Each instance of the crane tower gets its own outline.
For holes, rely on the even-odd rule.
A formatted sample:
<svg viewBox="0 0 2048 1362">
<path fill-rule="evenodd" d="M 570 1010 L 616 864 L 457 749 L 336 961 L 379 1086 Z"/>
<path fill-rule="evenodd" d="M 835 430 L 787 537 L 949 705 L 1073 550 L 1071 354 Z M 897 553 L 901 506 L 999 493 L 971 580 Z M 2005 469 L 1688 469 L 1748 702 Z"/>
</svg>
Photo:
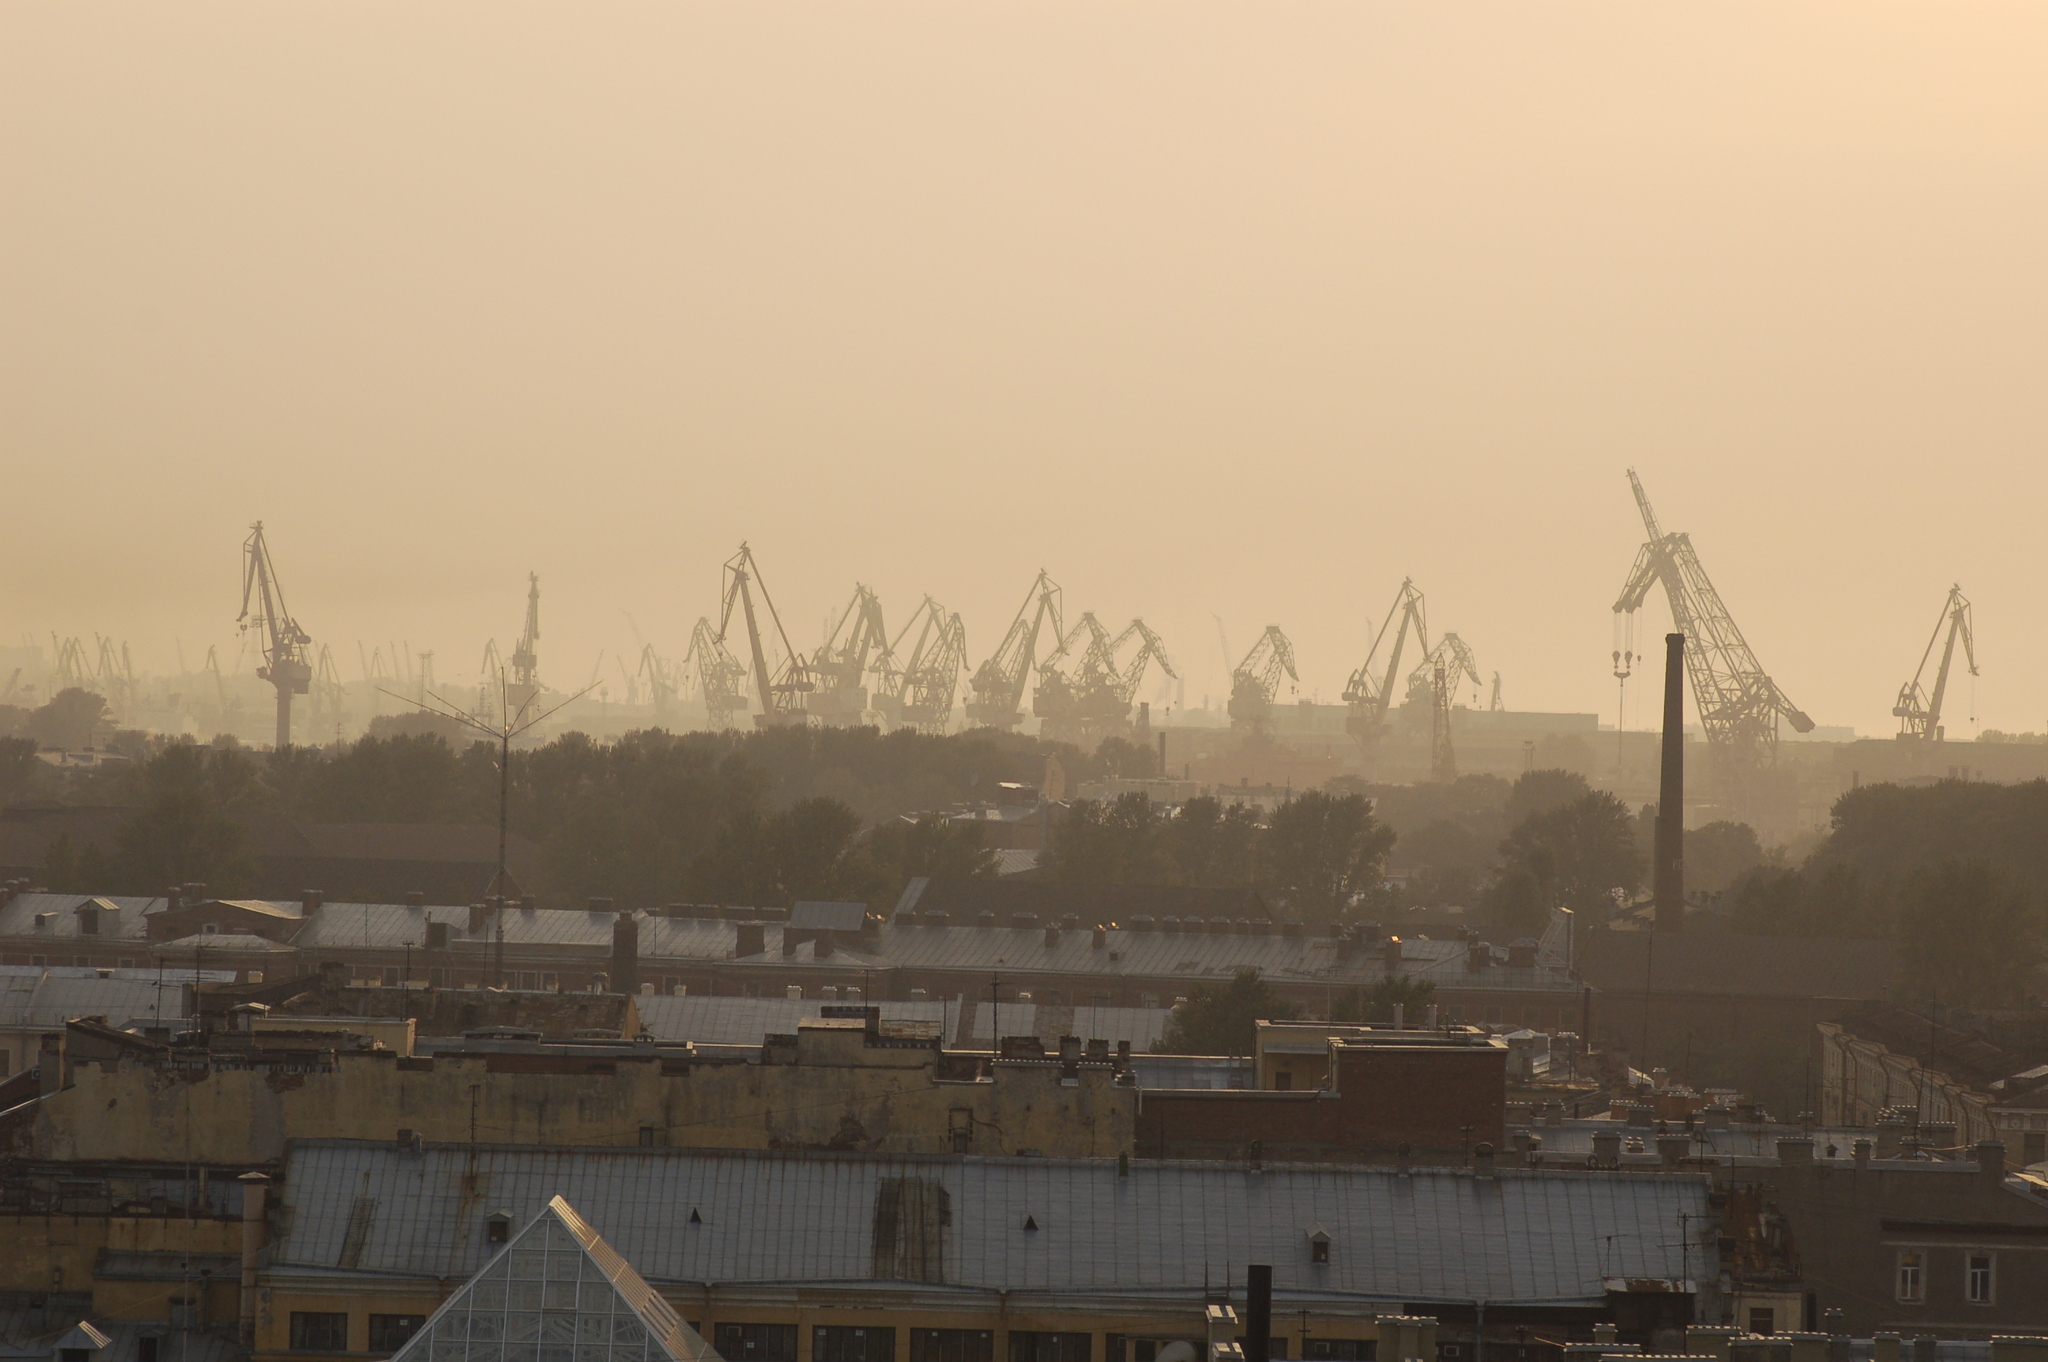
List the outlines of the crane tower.
<svg viewBox="0 0 2048 1362">
<path fill-rule="evenodd" d="M 1974 653 L 1971 604 L 1961 593 L 1959 585 L 1953 585 L 1914 678 L 1902 686 L 1892 713 L 1901 720 L 1899 739 L 1903 742 L 1940 742 L 1945 737 L 1941 717 L 1954 651 L 1959 637 L 1964 647 L 1969 675 L 1979 675 Z M 1945 628 L 1947 635 L 1931 690 L 1923 690 L 1922 684 L 1937 641 L 1941 640 Z"/>
<path fill-rule="evenodd" d="M 1654 584 L 1664 587 L 1676 631 L 1688 637 L 1685 660 L 1694 700 L 1722 786 L 1722 796 L 1731 803 L 1748 804 L 1761 795 L 1760 779 L 1776 762 L 1780 717 L 1800 733 L 1811 731 L 1815 723 L 1793 705 L 1763 669 L 1704 570 L 1686 533 L 1662 531 L 1636 471 L 1629 469 L 1628 478 L 1648 535 L 1613 610 L 1633 616 Z"/>
<path fill-rule="evenodd" d="M 744 541 L 735 555 L 725 563 L 725 585 L 721 622 L 714 641 L 722 644 L 730 625 L 735 605 L 741 606 L 746 624 L 758 696 L 764 712 L 755 716 L 756 727 L 802 726 L 806 721 L 805 700 L 816 688 L 803 657 L 790 643 L 749 547 Z M 761 595 L 786 657 L 781 669 L 771 678 L 754 604 L 752 586 L 759 584 Z"/>
<path fill-rule="evenodd" d="M 1061 618 L 1062 591 L 1042 568 L 997 650 L 976 670 L 970 682 L 972 697 L 965 706 L 969 723 L 1013 731 L 1023 718 L 1021 706 L 1027 676 L 1036 663 L 1036 642 L 1042 626 L 1049 618 L 1056 639 L 1064 633 Z"/>
<path fill-rule="evenodd" d="M 1270 727 L 1273 704 L 1282 674 L 1298 683 L 1293 646 L 1277 625 L 1269 625 L 1233 672 L 1228 712 L 1234 728 L 1264 734 Z"/>
<path fill-rule="evenodd" d="M 537 573 L 530 572 L 527 608 L 522 632 L 512 654 L 512 678 L 506 688 L 506 704 L 513 714 L 523 713 L 536 699 L 541 689 L 537 679 L 537 643 L 540 633 L 538 617 L 539 593 Z"/>
<path fill-rule="evenodd" d="M 308 651 L 310 636 L 289 616 L 260 522 L 255 522 L 244 546 L 244 596 L 238 621 L 244 630 L 259 629 L 265 660 L 257 675 L 272 684 L 276 691 L 276 747 L 281 750 L 291 743 L 291 696 L 308 693 L 314 673 Z"/>
<path fill-rule="evenodd" d="M 1418 647 L 1429 651 L 1424 597 L 1409 578 L 1404 580 L 1365 660 L 1349 677 L 1342 699 L 1352 708 L 1345 725 L 1368 755 L 1374 750 L 1382 734 L 1407 638 L 1412 630 Z M 1375 675 L 1376 662 L 1383 647 L 1388 647 L 1382 674 Z"/>
</svg>

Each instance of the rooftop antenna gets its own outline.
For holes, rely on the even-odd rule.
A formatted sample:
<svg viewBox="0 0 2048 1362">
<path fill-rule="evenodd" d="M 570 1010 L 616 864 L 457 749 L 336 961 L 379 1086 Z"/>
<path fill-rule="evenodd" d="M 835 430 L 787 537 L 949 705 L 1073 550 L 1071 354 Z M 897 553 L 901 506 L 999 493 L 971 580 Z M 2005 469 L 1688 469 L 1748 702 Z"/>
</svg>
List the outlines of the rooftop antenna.
<svg viewBox="0 0 2048 1362">
<path fill-rule="evenodd" d="M 588 693 L 588 687 L 538 714 L 527 714 L 533 703 L 531 695 L 515 710 L 511 709 L 509 683 L 500 669 L 500 720 L 494 724 L 451 704 L 436 694 L 417 700 L 378 686 L 379 690 L 421 710 L 450 718 L 500 745 L 500 799 L 497 867 L 484 895 L 487 901 L 495 901 L 497 945 L 496 975 L 498 987 L 503 987 L 504 962 L 503 907 L 512 883 L 507 864 L 509 805 L 509 747 L 512 739 L 527 732 L 566 705 Z"/>
</svg>

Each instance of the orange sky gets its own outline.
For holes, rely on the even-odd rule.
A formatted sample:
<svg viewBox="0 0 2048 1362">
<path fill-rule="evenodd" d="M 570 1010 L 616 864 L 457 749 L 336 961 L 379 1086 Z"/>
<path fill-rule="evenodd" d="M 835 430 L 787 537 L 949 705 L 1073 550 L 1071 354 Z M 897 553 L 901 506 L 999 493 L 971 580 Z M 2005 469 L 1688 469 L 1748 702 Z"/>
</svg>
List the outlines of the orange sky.
<svg viewBox="0 0 2048 1362">
<path fill-rule="evenodd" d="M 900 616 L 927 591 L 964 613 L 978 661 L 1041 565 L 1108 622 L 1143 613 L 1185 666 L 1191 703 L 1225 686 L 1214 612 L 1240 652 L 1268 622 L 1293 635 L 1308 693 L 1334 700 L 1404 574 L 1520 707 L 1613 711 L 1610 605 L 1642 536 L 1623 473 L 1638 466 L 1668 528 L 1688 530 L 1768 669 L 1815 719 L 1880 734 L 1952 580 L 1976 600 L 1983 678 L 1950 702 L 1950 734 L 2048 723 L 2043 431 L 2048 431 L 2048 10 L 2038 5 L 1363 3 L 812 4 L 14 3 L 0 10 L 0 444 L 9 512 L 0 636 L 113 633 L 153 666 L 231 639 L 246 522 L 264 518 L 297 616 L 355 674 L 356 640 L 435 647 L 442 680 L 467 680 L 486 638 L 516 633 L 529 567 L 546 587 L 543 674 L 577 685 L 599 649 L 636 651 L 626 612 L 657 647 L 679 655 L 733 545 L 750 538 L 800 644 L 862 579 Z"/>
</svg>

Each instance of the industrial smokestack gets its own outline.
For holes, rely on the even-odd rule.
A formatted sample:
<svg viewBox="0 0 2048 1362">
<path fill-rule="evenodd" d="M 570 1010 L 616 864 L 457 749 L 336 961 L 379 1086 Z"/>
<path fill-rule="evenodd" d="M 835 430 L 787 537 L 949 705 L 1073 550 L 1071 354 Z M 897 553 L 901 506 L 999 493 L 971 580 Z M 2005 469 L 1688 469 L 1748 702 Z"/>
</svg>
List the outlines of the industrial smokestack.
<svg viewBox="0 0 2048 1362">
<path fill-rule="evenodd" d="M 1271 1339 L 1272 1266 L 1254 1264 L 1247 1267 L 1246 1312 L 1243 1351 L 1245 1362 L 1270 1362 Z"/>
<path fill-rule="evenodd" d="M 1677 932 L 1684 930 L 1683 855 L 1684 769 L 1682 707 L 1685 635 L 1673 633 L 1666 636 L 1667 654 L 1665 679 L 1660 796 L 1655 834 L 1653 883 L 1656 930 Z"/>
</svg>

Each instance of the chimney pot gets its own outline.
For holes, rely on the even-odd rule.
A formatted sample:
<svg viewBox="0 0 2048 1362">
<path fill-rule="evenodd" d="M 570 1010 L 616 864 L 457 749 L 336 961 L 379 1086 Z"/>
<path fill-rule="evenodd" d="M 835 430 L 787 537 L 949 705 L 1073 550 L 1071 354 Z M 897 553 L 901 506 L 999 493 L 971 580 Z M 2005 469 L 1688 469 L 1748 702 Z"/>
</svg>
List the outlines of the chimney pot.
<svg viewBox="0 0 2048 1362">
<path fill-rule="evenodd" d="M 1852 1150 L 1855 1167 L 1860 1170 L 1867 1170 L 1872 1156 L 1872 1142 L 1867 1139 L 1855 1139 Z"/>
<path fill-rule="evenodd" d="M 742 958 L 762 954 L 765 950 L 765 925 L 757 922 L 736 923 L 736 942 L 734 950 L 735 958 Z"/>
<path fill-rule="evenodd" d="M 1099 924 L 1093 928 L 1091 936 L 1091 948 L 1097 950 L 1106 948 L 1107 942 L 1106 928 Z"/>
<path fill-rule="evenodd" d="M 319 890 L 304 890 L 301 895 L 302 917 L 309 919 L 318 911 L 322 904 L 324 897 L 323 892 Z"/>
<path fill-rule="evenodd" d="M 406 905 L 410 907 L 424 907 L 426 903 L 426 894 L 422 891 L 409 891 L 406 896 Z"/>
<path fill-rule="evenodd" d="M 2005 1174 L 2005 1145 L 1999 1140 L 1984 1140 L 1975 1145 L 1975 1156 L 1979 1170 L 1994 1186 L 2002 1184 Z"/>
</svg>

